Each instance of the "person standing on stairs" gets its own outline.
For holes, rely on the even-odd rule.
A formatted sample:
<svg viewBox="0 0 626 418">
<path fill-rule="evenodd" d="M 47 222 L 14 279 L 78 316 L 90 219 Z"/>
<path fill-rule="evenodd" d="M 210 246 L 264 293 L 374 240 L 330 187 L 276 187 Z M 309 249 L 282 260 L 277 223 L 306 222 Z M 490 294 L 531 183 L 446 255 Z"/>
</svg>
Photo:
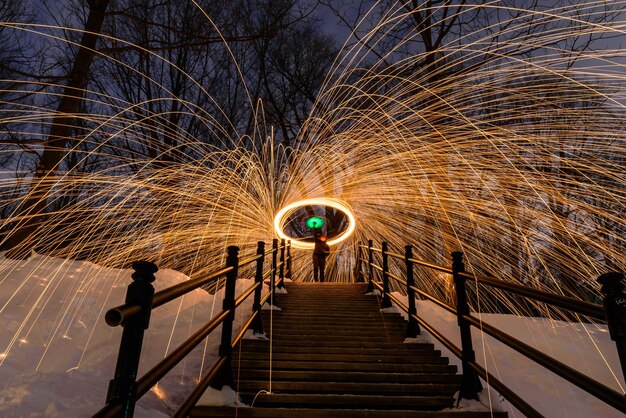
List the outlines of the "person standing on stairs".
<svg viewBox="0 0 626 418">
<path fill-rule="evenodd" d="M 313 254 L 313 262 L 314 282 L 318 282 L 318 276 L 320 282 L 324 282 L 324 278 L 325 262 L 326 258 L 330 252 L 330 248 L 326 241 L 326 236 L 324 235 L 317 236 L 315 233 L 315 244 Z"/>
</svg>

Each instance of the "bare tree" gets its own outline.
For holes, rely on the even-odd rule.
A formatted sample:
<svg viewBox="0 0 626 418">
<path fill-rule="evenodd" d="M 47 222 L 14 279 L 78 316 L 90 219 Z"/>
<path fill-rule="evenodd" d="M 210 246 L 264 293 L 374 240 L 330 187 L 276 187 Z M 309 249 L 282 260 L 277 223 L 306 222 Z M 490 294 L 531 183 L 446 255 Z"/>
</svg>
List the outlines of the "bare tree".
<svg viewBox="0 0 626 418">
<path fill-rule="evenodd" d="M 74 116 L 81 105 L 95 51 L 99 33 L 104 19 L 109 0 L 87 0 L 89 12 L 81 38 L 80 43 L 71 67 L 66 77 L 66 83 L 48 133 L 47 139 L 43 142 L 43 150 L 27 195 L 18 208 L 16 217 L 18 224 L 9 236 L 5 244 L 9 249 L 6 254 L 7 257 L 16 258 L 28 257 L 31 247 L 22 245 L 36 233 L 39 223 L 43 221 L 48 198 L 52 185 L 51 179 L 55 177 L 65 155 L 66 146 L 71 136 Z"/>
</svg>

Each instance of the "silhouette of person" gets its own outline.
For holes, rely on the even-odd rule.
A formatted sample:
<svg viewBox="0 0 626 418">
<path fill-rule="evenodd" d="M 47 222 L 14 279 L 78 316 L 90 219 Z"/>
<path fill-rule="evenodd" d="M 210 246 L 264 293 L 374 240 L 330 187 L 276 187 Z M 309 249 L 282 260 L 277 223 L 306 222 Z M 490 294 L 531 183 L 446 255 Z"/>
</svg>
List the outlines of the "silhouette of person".
<svg viewBox="0 0 626 418">
<path fill-rule="evenodd" d="M 316 234 L 315 239 L 315 244 L 313 254 L 313 261 L 314 281 L 317 282 L 319 277 L 319 282 L 324 282 L 324 278 L 325 262 L 326 258 L 330 252 L 330 248 L 326 241 L 326 236 L 322 235 L 318 237 Z"/>
</svg>

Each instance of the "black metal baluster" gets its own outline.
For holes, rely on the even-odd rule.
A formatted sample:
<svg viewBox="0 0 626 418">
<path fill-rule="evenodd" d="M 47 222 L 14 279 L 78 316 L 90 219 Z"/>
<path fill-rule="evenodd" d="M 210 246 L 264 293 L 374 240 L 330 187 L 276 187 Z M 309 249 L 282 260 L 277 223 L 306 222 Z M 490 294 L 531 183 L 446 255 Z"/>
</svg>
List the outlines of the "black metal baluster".
<svg viewBox="0 0 626 418">
<path fill-rule="evenodd" d="M 452 269 L 456 295 L 456 309 L 461 338 L 462 362 L 462 380 L 459 398 L 478 400 L 478 392 L 482 391 L 482 385 L 476 371 L 468 364 L 475 361 L 475 354 L 472 341 L 470 323 L 462 317 L 470 314 L 469 306 L 467 302 L 466 287 L 465 279 L 458 274 L 464 271 L 463 252 L 452 252 Z"/>
<path fill-rule="evenodd" d="M 263 334 L 263 328 L 261 314 L 261 307 L 260 303 L 263 286 L 263 268 L 264 262 L 265 244 L 262 240 L 257 243 L 257 250 L 256 254 L 260 257 L 256 263 L 255 282 L 258 286 L 254 293 L 253 310 L 256 314 L 255 318 L 251 324 L 250 327 L 255 334 Z"/>
<path fill-rule="evenodd" d="M 408 304 L 408 321 L 406 335 L 407 338 L 413 338 L 420 334 L 420 330 L 419 325 L 415 318 L 417 314 L 415 302 L 415 292 L 413 288 L 415 284 L 414 280 L 413 263 L 411 260 L 413 257 L 412 246 L 408 244 L 405 248 L 406 275 Z"/>
<path fill-rule="evenodd" d="M 598 277 L 597 281 L 602 285 L 601 290 L 605 297 L 603 302 L 603 306 L 611 339 L 615 342 L 624 378 L 626 378 L 626 293 L 624 293 L 625 286 L 624 281 L 624 273 L 618 272 L 610 272 L 602 275 Z"/>
<path fill-rule="evenodd" d="M 388 252 L 388 246 L 387 242 L 382 242 L 382 267 L 383 271 L 382 274 L 383 284 L 383 288 L 382 307 L 387 308 L 392 307 L 391 299 L 389 297 L 390 288 L 389 285 L 389 278 Z"/>
<path fill-rule="evenodd" d="M 144 331 L 149 327 L 154 291 L 152 284 L 155 279 L 154 273 L 159 270 L 155 264 L 145 261 L 133 262 L 132 267 L 135 271 L 132 275 L 133 282 L 128 286 L 125 303 L 141 306 L 140 313 L 131 317 L 122 323 L 123 330 L 114 378 L 110 381 L 106 400 L 107 404 L 121 404 L 123 408 L 122 417 L 133 417 L 137 392 L 136 381 L 142 346 Z"/>
<path fill-rule="evenodd" d="M 222 329 L 221 342 L 219 348 L 219 355 L 226 358 L 225 362 L 216 377 L 211 383 L 212 388 L 221 389 L 225 386 L 234 387 L 231 363 L 232 357 L 232 338 L 233 324 L 235 316 L 235 291 L 238 272 L 238 257 L 239 247 L 235 246 L 228 246 L 228 254 L 226 262 L 226 267 L 233 267 L 226 275 L 226 281 L 224 293 L 223 306 L 224 311 L 228 310 L 230 311 L 222 323 Z"/>
</svg>

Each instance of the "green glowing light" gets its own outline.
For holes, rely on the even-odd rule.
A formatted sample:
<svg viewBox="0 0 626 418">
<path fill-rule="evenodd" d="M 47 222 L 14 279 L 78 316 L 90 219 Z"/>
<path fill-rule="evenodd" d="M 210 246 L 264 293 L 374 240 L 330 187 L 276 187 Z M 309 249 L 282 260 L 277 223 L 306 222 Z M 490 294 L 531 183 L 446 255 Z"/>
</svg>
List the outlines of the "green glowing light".
<svg viewBox="0 0 626 418">
<path fill-rule="evenodd" d="M 306 220 L 306 224 L 308 228 L 313 229 L 317 229 L 321 228 L 324 224 L 324 220 L 321 218 L 317 216 L 312 216 Z"/>
</svg>

